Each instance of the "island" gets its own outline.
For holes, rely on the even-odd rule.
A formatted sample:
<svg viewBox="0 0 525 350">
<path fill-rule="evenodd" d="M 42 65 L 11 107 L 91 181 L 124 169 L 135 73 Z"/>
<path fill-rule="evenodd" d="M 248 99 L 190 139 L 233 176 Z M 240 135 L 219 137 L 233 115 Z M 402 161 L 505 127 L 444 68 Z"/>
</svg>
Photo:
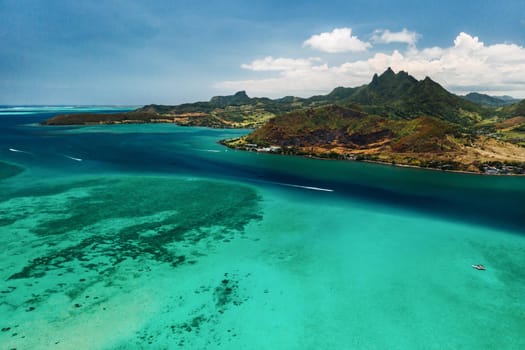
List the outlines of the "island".
<svg viewBox="0 0 525 350">
<path fill-rule="evenodd" d="M 227 147 L 249 151 L 332 159 L 381 162 L 395 165 L 489 174 L 525 174 L 525 100 L 516 100 L 507 96 L 497 97 L 474 93 L 458 97 L 428 77 L 420 81 L 403 71 L 396 73 L 389 67 L 383 74 L 374 75 L 370 83 L 354 88 L 338 87 L 328 94 L 304 98 L 289 96 L 277 99 L 251 98 L 243 90 L 231 96 L 215 96 L 210 101 L 183 104 L 174 106 L 148 105 L 131 112 L 111 114 L 78 114 L 60 115 L 43 122 L 44 125 L 78 125 L 132 123 L 173 123 L 178 125 L 223 128 L 250 128 L 253 132 L 239 138 L 220 141 Z"/>
</svg>

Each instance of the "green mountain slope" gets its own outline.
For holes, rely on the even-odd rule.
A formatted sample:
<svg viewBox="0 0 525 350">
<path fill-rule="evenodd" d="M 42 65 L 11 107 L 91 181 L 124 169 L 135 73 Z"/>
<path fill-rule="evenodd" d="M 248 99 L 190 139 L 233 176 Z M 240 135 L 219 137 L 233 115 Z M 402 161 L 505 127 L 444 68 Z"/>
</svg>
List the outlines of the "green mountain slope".
<svg viewBox="0 0 525 350">
<path fill-rule="evenodd" d="M 393 119 L 410 119 L 425 115 L 439 118 L 463 125 L 471 125 L 490 113 L 484 108 L 474 103 L 462 99 L 448 91 L 428 77 L 420 81 L 403 71 L 396 74 L 390 68 L 380 76 L 374 75 L 371 83 L 358 89 L 353 95 L 349 96 L 348 101 L 362 105 L 365 111 Z"/>
<path fill-rule="evenodd" d="M 525 116 L 525 99 L 518 103 L 512 104 L 514 105 L 509 106 L 507 110 L 509 115 L 512 117 L 523 116 Z"/>
<path fill-rule="evenodd" d="M 390 67 L 384 73 L 379 76 L 375 74 L 370 83 L 359 88 L 348 98 L 352 101 L 364 105 L 380 105 L 396 103 L 402 98 L 406 96 L 409 90 L 419 82 L 417 80 L 405 72 L 394 73 Z"/>
</svg>

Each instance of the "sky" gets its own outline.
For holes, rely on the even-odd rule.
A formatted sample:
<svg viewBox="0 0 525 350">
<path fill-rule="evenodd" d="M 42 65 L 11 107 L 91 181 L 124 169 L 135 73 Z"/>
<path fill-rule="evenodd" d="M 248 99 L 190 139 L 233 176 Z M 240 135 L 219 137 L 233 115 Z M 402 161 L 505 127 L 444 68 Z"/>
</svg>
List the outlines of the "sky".
<svg viewBox="0 0 525 350">
<path fill-rule="evenodd" d="M 330 1 L 266 1 L 110 0 L 0 0 L 0 104 L 110 104 L 114 105 L 173 104 L 209 99 L 215 95 L 228 95 L 244 89 L 251 96 L 280 97 L 290 95 L 305 97 L 327 93 L 337 86 L 358 86 L 369 82 L 374 73 L 380 73 L 390 66 L 396 71 L 404 70 L 419 79 L 429 76 L 452 92 L 462 95 L 472 91 L 525 98 L 525 0 L 390 1 L 358 0 Z"/>
</svg>

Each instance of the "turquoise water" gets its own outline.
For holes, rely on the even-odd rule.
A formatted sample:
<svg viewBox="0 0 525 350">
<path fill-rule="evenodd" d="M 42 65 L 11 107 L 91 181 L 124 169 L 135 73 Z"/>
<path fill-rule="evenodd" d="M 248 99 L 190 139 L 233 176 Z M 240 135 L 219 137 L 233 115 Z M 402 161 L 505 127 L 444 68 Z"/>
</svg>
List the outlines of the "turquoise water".
<svg viewBox="0 0 525 350">
<path fill-rule="evenodd" d="M 40 109 L 29 115 L 8 114 L 0 119 L 0 323 L 0 349 L 160 349 L 171 348 L 206 349 L 521 349 L 525 347 L 525 205 L 525 177 L 491 177 L 399 168 L 364 163 L 324 161 L 233 151 L 216 144 L 218 140 L 243 134 L 244 130 L 215 130 L 164 125 L 131 125 L 84 127 L 42 127 L 34 124 L 56 112 Z M 488 270 L 479 272 L 470 265 L 482 262 Z"/>
</svg>

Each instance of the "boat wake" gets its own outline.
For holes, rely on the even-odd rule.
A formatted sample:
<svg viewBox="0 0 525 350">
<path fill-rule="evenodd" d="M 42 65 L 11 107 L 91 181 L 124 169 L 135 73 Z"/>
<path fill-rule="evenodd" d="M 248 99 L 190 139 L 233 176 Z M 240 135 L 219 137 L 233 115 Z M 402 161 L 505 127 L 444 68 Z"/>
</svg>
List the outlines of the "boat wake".
<svg viewBox="0 0 525 350">
<path fill-rule="evenodd" d="M 220 150 L 206 149 L 200 149 L 200 151 L 207 152 L 218 153 L 222 152 Z"/>
<path fill-rule="evenodd" d="M 281 183 L 281 185 L 286 186 L 298 188 L 301 188 L 309 190 L 319 191 L 330 192 L 334 192 L 334 190 L 333 189 L 321 188 L 317 187 L 307 186 L 298 185 Z"/>
<path fill-rule="evenodd" d="M 279 185 L 282 186 L 297 188 L 316 191 L 330 192 L 334 192 L 334 190 L 332 189 L 317 187 L 312 186 L 308 186 L 293 184 L 277 182 L 267 181 L 260 181 L 266 183 Z"/>
<path fill-rule="evenodd" d="M 72 160 L 79 162 L 82 162 L 83 160 L 83 159 L 70 156 L 66 155 L 63 156 L 65 157 Z"/>
<path fill-rule="evenodd" d="M 32 154 L 31 152 L 20 150 L 12 148 L 9 148 L 9 151 L 17 153 Z"/>
</svg>

